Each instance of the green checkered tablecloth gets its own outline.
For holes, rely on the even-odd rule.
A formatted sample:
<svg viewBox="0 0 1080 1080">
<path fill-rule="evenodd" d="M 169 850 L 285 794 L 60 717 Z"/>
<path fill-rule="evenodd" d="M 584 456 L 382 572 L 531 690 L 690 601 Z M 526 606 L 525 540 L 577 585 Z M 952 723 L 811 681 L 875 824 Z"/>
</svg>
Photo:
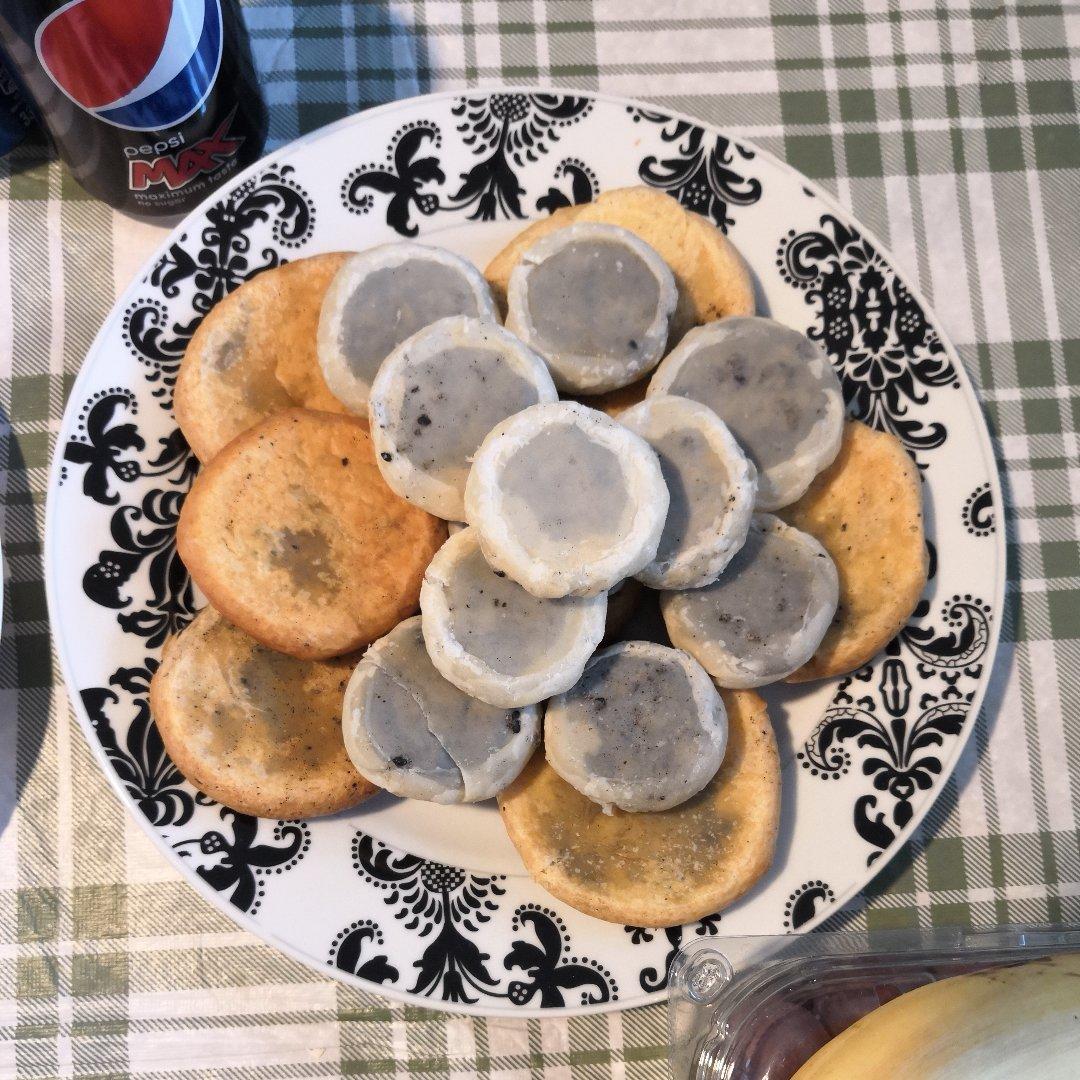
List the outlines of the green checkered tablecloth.
<svg viewBox="0 0 1080 1080">
<path fill-rule="evenodd" d="M 1009 583 L 1002 645 L 984 712 L 956 774 L 913 842 L 833 925 L 896 926 L 1080 920 L 1080 547 L 1078 541 L 1080 393 L 1080 147 L 1075 82 L 1080 70 L 1080 7 L 1048 4 L 794 0 L 504 0 L 399 0 L 381 3 L 251 1 L 245 8 L 272 109 L 275 144 L 366 106 L 421 92 L 510 81 L 594 88 L 653 101 L 742 132 L 819 181 L 888 242 L 898 262 L 928 294 L 984 399 L 1005 484 Z M 0 1076 L 328 1076 L 365 1073 L 567 1078 L 665 1075 L 665 1020 L 662 1007 L 576 1020 L 470 1020 L 399 1006 L 321 978 L 240 930 L 197 897 L 162 860 L 111 794 L 71 716 L 50 647 L 40 564 L 47 466 L 68 389 L 100 322 L 161 231 L 131 223 L 83 196 L 58 165 L 31 144 L 0 164 L 0 503 L 7 574 L 0 670 Z"/>
</svg>

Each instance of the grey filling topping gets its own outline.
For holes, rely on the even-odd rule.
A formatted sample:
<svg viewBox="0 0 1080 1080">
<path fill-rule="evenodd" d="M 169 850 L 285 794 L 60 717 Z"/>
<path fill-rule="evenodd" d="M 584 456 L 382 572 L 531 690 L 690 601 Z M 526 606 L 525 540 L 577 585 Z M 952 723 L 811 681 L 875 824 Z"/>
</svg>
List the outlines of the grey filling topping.
<svg viewBox="0 0 1080 1080">
<path fill-rule="evenodd" d="M 225 373 L 232 367 L 243 354 L 246 344 L 248 325 L 248 316 L 246 310 L 241 309 L 242 313 L 236 320 L 234 326 L 230 328 L 229 332 L 218 339 L 216 351 L 206 356 L 207 367 L 219 373 Z"/>
<path fill-rule="evenodd" d="M 685 361 L 667 392 L 690 398 L 707 405 L 726 423 L 745 452 L 762 471 L 791 459 L 800 443 L 827 411 L 827 400 L 821 392 L 822 384 L 810 366 L 820 355 L 814 344 L 795 331 L 778 331 L 776 327 L 749 322 L 726 339 L 703 347 Z"/>
<path fill-rule="evenodd" d="M 499 575 L 490 568 L 479 549 L 475 549 L 458 561 L 445 586 L 445 596 L 450 612 L 451 633 L 466 651 L 502 675 L 517 677 L 548 664 L 551 657 L 565 651 L 564 641 L 574 612 L 574 601 L 536 598 L 507 577 Z"/>
<path fill-rule="evenodd" d="M 425 259 L 410 259 L 397 266 L 378 269 L 367 275 L 345 303 L 342 310 L 339 346 L 351 373 L 368 384 L 372 382 L 382 361 L 403 341 L 417 331 L 442 318 L 454 315 L 477 316 L 477 301 L 470 285 L 460 270 Z"/>
<path fill-rule="evenodd" d="M 659 457 L 664 479 L 670 495 L 669 510 L 656 557 L 658 562 L 666 562 L 677 556 L 684 547 L 693 544 L 698 536 L 711 526 L 720 515 L 727 495 L 728 473 L 722 460 L 699 430 L 684 428 L 671 431 L 649 442 Z"/>
<path fill-rule="evenodd" d="M 415 693 L 380 667 L 369 685 L 369 697 L 364 716 L 371 743 L 378 753 L 397 768 L 413 770 L 435 779 L 447 788 L 461 785 L 460 771 L 443 746 L 428 728 L 426 715 Z"/>
<path fill-rule="evenodd" d="M 492 707 L 464 694 L 443 678 L 431 663 L 419 626 L 407 633 L 397 634 L 380 648 L 380 654 L 372 660 L 378 669 L 370 685 L 364 719 L 374 748 L 395 767 L 420 772 L 451 788 L 463 786 L 463 776 L 482 765 L 491 755 L 505 746 L 520 730 L 520 711 Z"/>
<path fill-rule="evenodd" d="M 635 358 L 645 345 L 645 337 L 657 314 L 660 298 L 660 284 L 643 259 L 629 247 L 612 241 L 581 240 L 569 243 L 531 269 L 527 279 L 527 303 L 530 319 L 539 337 L 554 351 L 610 358 Z"/>
<path fill-rule="evenodd" d="M 606 538 L 618 535 L 629 526 L 632 508 L 619 461 L 612 451 L 594 441 L 572 424 L 558 424 L 541 430 L 509 459 L 503 471 L 501 482 L 507 516 L 513 521 L 517 537 L 530 554 L 547 559 L 599 549 L 606 551 L 610 544 Z"/>
<path fill-rule="evenodd" d="M 488 433 L 503 419 L 540 401 L 534 385 L 496 355 L 493 349 L 459 346 L 447 349 L 435 358 L 409 364 L 405 376 L 407 381 L 397 433 L 397 451 L 406 457 L 416 468 L 450 484 L 463 487 L 469 471 L 472 456 Z"/>
<path fill-rule="evenodd" d="M 339 585 L 334 569 L 331 545 L 325 533 L 318 529 L 308 529 L 294 530 L 285 528 L 270 531 L 271 546 L 268 554 L 273 565 L 285 571 L 296 588 L 310 594 L 335 595 L 339 590 Z"/>
<path fill-rule="evenodd" d="M 680 666 L 622 652 L 602 658 L 589 666 L 578 684 L 566 696 L 563 706 L 565 721 L 582 729 L 583 766 L 590 773 L 603 778 L 632 783 L 690 775 L 700 755 L 704 735 L 701 730 L 688 676 Z"/>
<path fill-rule="evenodd" d="M 257 412 L 269 412 L 288 404 L 288 397 L 272 373 L 267 373 L 242 362 L 248 353 L 248 338 L 250 327 L 249 305 L 241 300 L 233 309 L 231 325 L 226 329 L 215 330 L 211 339 L 213 347 L 202 354 L 206 368 L 220 377 L 222 383 L 238 392 L 240 399 L 247 408 Z"/>
<path fill-rule="evenodd" d="M 750 529 L 745 544 L 714 584 L 680 594 L 680 612 L 693 638 L 703 641 L 717 641 L 736 658 L 753 658 L 763 662 L 763 670 L 784 665 L 786 651 L 792 637 L 801 631 L 807 612 L 814 597 L 817 578 L 815 559 L 819 557 L 800 546 L 796 546 L 775 531 L 763 531 L 755 527 Z"/>
</svg>

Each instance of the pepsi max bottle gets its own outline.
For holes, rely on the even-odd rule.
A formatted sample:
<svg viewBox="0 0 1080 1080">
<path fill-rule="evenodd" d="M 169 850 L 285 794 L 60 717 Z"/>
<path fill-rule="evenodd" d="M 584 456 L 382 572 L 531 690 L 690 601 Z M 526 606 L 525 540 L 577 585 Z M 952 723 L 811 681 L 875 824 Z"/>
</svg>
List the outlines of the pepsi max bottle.
<svg viewBox="0 0 1080 1080">
<path fill-rule="evenodd" d="M 207 194 L 260 156 L 266 136 L 266 109 L 255 77 L 247 34 L 235 0 L 0 0 L 0 40 L 35 102 L 64 162 L 87 191 L 118 209 L 142 217 L 175 216 L 196 206 Z"/>
</svg>

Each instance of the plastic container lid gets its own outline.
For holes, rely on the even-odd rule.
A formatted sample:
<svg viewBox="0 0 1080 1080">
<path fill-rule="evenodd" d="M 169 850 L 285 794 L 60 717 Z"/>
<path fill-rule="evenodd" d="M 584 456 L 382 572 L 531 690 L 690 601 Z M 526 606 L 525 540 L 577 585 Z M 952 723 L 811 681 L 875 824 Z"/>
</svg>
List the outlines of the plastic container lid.
<svg viewBox="0 0 1080 1080">
<path fill-rule="evenodd" d="M 703 937 L 687 943 L 674 958 L 670 973 L 670 1061 L 676 1080 L 788 1080 L 825 1043 L 878 1006 L 921 985 L 970 972 L 1019 963 L 1058 952 L 1080 950 L 1080 928 L 1009 927 L 991 931 L 970 931 L 960 928 L 865 933 L 853 931 L 735 938 Z"/>
</svg>

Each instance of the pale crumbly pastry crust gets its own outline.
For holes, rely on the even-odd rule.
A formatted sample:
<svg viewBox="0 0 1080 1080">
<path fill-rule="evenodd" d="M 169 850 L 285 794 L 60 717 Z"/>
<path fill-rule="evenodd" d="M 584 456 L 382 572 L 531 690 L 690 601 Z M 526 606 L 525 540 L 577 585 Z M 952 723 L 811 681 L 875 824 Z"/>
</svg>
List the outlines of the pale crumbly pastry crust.
<svg viewBox="0 0 1080 1080">
<path fill-rule="evenodd" d="M 322 376 L 316 353 L 316 329 L 325 293 L 336 272 L 349 257 L 348 253 L 328 253 L 290 262 L 258 274 L 217 303 L 198 326 L 185 351 L 174 393 L 175 416 L 195 456 L 204 464 L 237 435 L 273 413 L 295 407 L 345 413 L 345 408 L 331 393 Z"/>
<path fill-rule="evenodd" d="M 902 629 L 916 607 L 927 582 L 929 560 L 924 527 L 922 482 L 916 465 L 898 438 L 851 419 L 845 426 L 840 451 L 830 467 L 818 475 L 802 498 L 778 514 L 797 528 L 815 537 L 831 556 L 839 576 L 839 602 L 834 619 L 813 657 L 787 679 L 793 683 L 847 674 L 869 661 Z"/>
<path fill-rule="evenodd" d="M 350 652 L 377 639 L 417 608 L 423 571 L 446 536 L 446 524 L 403 501 L 387 487 L 376 465 L 370 437 L 358 418 L 306 410 L 277 413 L 235 439 L 202 470 L 185 500 L 177 531 L 178 550 L 198 586 L 225 617 L 268 647 L 305 659 L 322 659 Z"/>
<path fill-rule="evenodd" d="M 302 661 L 267 649 L 207 606 L 179 636 L 170 640 L 150 687 L 150 703 L 156 726 L 172 762 L 194 786 L 221 803 L 243 813 L 272 818 L 304 818 L 332 813 L 356 805 L 379 790 L 356 771 L 346 753 L 341 730 L 342 701 L 356 656 L 327 661 Z"/>
</svg>

